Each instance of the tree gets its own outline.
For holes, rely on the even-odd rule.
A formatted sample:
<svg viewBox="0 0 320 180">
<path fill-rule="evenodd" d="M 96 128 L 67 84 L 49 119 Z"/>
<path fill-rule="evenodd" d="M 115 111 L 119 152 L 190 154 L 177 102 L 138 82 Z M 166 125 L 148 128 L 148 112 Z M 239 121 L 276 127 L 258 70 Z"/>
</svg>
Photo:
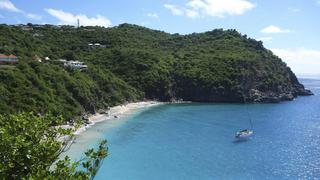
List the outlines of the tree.
<svg viewBox="0 0 320 180">
<path fill-rule="evenodd" d="M 66 143 L 56 140 L 60 137 L 71 134 L 71 130 L 51 127 L 52 122 L 58 124 L 64 121 L 61 116 L 55 117 L 51 115 L 39 116 L 32 113 L 20 113 L 22 114 L 10 115 L 0 115 L 0 156 L 1 160 L 0 165 L 0 177 L 7 179 L 19 179 L 30 178 L 41 179 L 45 178 L 50 179 L 54 179 L 58 177 L 64 179 L 80 178 L 83 179 L 92 179 L 95 175 L 102 161 L 107 155 L 106 141 L 101 142 L 98 150 L 90 149 L 85 153 L 86 158 L 72 163 L 68 157 L 63 160 L 59 160 L 55 165 L 55 169 L 49 170 L 52 165 L 58 158 L 62 151 L 62 147 Z M 77 169 L 81 164 L 83 170 Z"/>
<path fill-rule="evenodd" d="M 69 50 L 67 51 L 65 51 L 63 55 L 63 59 L 64 58 L 68 60 L 75 60 L 76 58 L 75 53 L 73 51 Z"/>
</svg>

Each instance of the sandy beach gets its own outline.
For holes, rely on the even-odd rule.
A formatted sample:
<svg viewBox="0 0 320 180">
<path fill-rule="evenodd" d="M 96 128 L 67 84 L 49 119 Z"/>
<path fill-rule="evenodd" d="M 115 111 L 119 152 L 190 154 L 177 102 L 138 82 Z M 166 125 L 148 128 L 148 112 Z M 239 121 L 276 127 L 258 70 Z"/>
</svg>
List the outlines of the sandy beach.
<svg viewBox="0 0 320 180">
<path fill-rule="evenodd" d="M 88 117 L 89 121 L 89 124 L 84 124 L 72 134 L 77 135 L 85 131 L 89 128 L 95 125 L 96 123 L 100 122 L 114 119 L 118 119 L 125 115 L 128 115 L 140 109 L 152 107 L 157 105 L 164 104 L 163 102 L 153 101 L 140 101 L 142 102 L 127 103 L 129 104 L 120 105 L 112 107 L 111 108 L 107 110 L 103 110 L 104 113 L 98 113 L 91 115 Z M 74 128 L 74 126 L 68 125 L 60 125 L 62 126 L 57 126 L 65 129 Z M 67 137 L 63 137 L 59 139 L 62 140 L 66 140 Z"/>
</svg>

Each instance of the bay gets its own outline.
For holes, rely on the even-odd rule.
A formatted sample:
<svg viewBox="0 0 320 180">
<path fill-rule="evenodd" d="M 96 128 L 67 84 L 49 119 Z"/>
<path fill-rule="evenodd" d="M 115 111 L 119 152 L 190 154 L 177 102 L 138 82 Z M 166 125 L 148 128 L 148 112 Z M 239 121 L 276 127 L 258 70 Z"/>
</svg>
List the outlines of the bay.
<svg viewBox="0 0 320 180">
<path fill-rule="evenodd" d="M 116 120 L 100 123 L 82 134 L 77 138 L 76 142 L 66 154 L 75 159 L 79 159 L 84 151 L 91 147 L 95 147 L 99 139 L 107 139 L 110 153 L 103 163 L 95 179 L 131 180 L 168 179 L 305 179 L 316 179 L 320 177 L 320 81 L 303 79 L 303 84 L 314 92 L 316 96 L 300 97 L 293 101 L 276 104 L 252 104 L 248 105 L 238 104 L 178 104 L 162 105 L 137 112 L 120 120 Z M 250 128 L 249 118 L 253 120 L 254 135 L 246 141 L 237 141 L 234 137 L 236 131 L 243 129 Z"/>
</svg>

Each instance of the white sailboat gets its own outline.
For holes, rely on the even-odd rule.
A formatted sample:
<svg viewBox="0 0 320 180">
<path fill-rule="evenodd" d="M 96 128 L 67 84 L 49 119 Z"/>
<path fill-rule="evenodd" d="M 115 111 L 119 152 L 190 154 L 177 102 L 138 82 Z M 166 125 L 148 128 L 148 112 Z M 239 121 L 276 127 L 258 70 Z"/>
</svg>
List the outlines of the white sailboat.
<svg viewBox="0 0 320 180">
<path fill-rule="evenodd" d="M 245 129 L 244 130 L 238 131 L 235 136 L 237 139 L 242 139 L 250 137 L 254 133 L 253 130 Z"/>
<path fill-rule="evenodd" d="M 244 139 L 248 138 L 254 134 L 252 121 L 249 111 L 248 106 L 246 102 L 246 98 L 245 97 L 243 92 L 243 100 L 246 106 L 246 111 L 249 119 L 250 125 L 250 129 L 244 129 L 237 132 L 236 131 L 235 138 L 240 139 Z"/>
<path fill-rule="evenodd" d="M 241 130 L 237 132 L 236 131 L 235 138 L 239 139 L 243 139 L 248 138 L 254 134 L 252 120 L 248 111 L 248 106 L 246 109 L 249 117 L 250 125 L 250 126 L 252 128 L 248 129 Z"/>
</svg>

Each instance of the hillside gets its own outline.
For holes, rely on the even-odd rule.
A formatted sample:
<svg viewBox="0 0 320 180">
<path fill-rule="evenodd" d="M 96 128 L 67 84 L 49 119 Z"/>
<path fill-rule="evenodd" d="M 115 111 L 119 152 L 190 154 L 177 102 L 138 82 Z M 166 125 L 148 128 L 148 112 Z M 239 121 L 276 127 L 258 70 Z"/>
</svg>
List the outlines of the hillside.
<svg viewBox="0 0 320 180">
<path fill-rule="evenodd" d="M 14 54 L 19 57 L 19 63 L 12 67 L 0 66 L 0 114 L 11 113 L 21 111 L 33 111 L 41 113 L 51 112 L 55 115 L 61 114 L 67 118 L 79 115 L 86 111 L 91 112 L 127 101 L 135 101 L 145 99 L 157 99 L 163 101 L 169 101 L 175 99 L 182 99 L 187 101 L 208 102 L 278 102 L 292 99 L 300 95 L 309 95 L 313 93 L 304 89 L 288 66 L 270 51 L 263 47 L 262 42 L 252 39 L 233 30 L 226 30 L 218 29 L 203 33 L 196 33 L 188 35 L 170 34 L 130 24 L 123 24 L 112 28 L 90 27 L 82 27 L 77 29 L 70 26 L 39 25 L 17 26 L 0 25 L 0 54 Z M 65 68 L 57 59 L 78 60 L 85 62 L 89 67 L 86 71 L 69 70 Z M 94 48 L 88 47 L 89 43 L 100 43 L 102 47 Z M 35 56 L 40 57 L 42 62 L 33 61 Z M 48 56 L 51 60 L 43 60 Z"/>
</svg>

